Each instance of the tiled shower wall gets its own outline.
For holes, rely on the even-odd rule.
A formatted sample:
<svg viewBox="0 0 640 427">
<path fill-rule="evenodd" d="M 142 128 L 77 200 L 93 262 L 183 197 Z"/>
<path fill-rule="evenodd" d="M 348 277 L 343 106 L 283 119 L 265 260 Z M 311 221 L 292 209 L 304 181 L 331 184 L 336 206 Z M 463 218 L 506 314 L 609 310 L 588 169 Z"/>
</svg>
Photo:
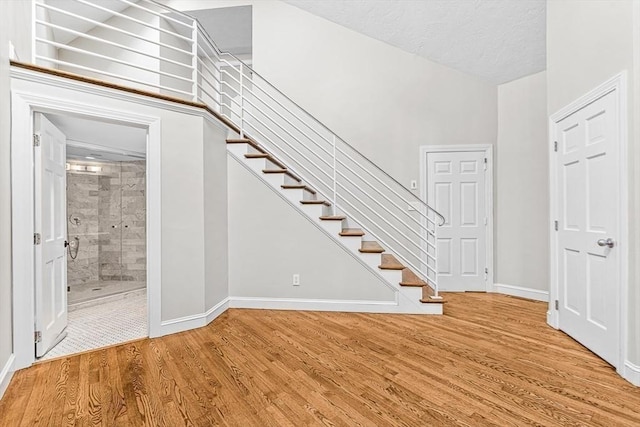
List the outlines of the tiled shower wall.
<svg viewBox="0 0 640 427">
<path fill-rule="evenodd" d="M 97 282 L 99 278 L 99 238 L 98 234 L 99 228 L 98 203 L 99 197 L 99 176 L 86 174 L 72 173 L 67 170 L 67 230 L 68 240 L 73 240 L 76 236 L 80 238 L 80 247 L 75 260 L 67 256 L 67 277 L 69 286 L 91 282 Z M 76 226 L 74 218 L 79 221 Z"/>
<path fill-rule="evenodd" d="M 113 163 L 90 163 L 103 169 L 98 176 L 69 172 L 67 176 L 67 184 L 68 216 L 72 217 L 69 226 L 69 239 L 77 235 L 81 238 L 81 244 L 77 259 L 72 261 L 68 256 L 68 286 L 81 283 L 116 280 L 145 282 L 146 278 L 146 240 L 145 161 Z M 73 215 L 81 216 L 80 226 L 73 225 Z"/>
</svg>

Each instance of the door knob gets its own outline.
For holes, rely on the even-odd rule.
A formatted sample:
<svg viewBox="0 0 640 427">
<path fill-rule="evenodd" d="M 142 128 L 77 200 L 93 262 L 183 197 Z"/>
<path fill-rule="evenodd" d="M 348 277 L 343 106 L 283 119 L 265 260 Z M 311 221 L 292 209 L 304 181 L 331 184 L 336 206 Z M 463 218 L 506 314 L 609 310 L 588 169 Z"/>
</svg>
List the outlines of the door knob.
<svg viewBox="0 0 640 427">
<path fill-rule="evenodd" d="M 598 245 L 602 247 L 606 246 L 610 248 L 613 248 L 615 244 L 614 240 L 612 238 L 608 238 L 606 239 L 599 239 L 597 242 Z"/>
</svg>

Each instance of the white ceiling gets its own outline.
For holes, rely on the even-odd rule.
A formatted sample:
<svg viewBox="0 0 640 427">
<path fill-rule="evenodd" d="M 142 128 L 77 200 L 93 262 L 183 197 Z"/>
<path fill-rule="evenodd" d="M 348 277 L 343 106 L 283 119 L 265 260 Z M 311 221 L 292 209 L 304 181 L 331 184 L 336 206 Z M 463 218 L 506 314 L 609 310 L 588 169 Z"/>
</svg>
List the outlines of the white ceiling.
<svg viewBox="0 0 640 427">
<path fill-rule="evenodd" d="M 356 31 L 433 61 L 497 84 L 503 83 L 544 70 L 546 66 L 546 0 L 320 0 L 283 0 L 288 3 Z"/>
<path fill-rule="evenodd" d="M 229 7 L 188 11 L 183 12 L 197 19 L 202 26 L 221 51 L 231 53 L 235 55 L 250 55 L 252 52 L 252 6 L 238 6 L 236 7 Z"/>
<path fill-rule="evenodd" d="M 86 157 L 93 157 L 97 160 L 116 161 L 129 161 L 145 159 L 147 129 L 118 123 L 113 123 L 88 119 L 74 116 L 47 114 L 47 118 L 59 129 L 64 133 L 68 140 L 67 149 L 67 158 L 86 159 Z"/>
</svg>

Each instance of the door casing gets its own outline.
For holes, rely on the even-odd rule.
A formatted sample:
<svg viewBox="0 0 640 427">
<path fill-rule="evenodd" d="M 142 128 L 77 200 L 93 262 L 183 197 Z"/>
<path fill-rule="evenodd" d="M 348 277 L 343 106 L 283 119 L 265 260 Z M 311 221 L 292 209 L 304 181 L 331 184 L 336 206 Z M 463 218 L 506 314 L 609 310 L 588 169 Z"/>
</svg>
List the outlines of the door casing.
<svg viewBox="0 0 640 427">
<path fill-rule="evenodd" d="M 420 197 L 426 204 L 427 200 L 427 179 L 428 174 L 427 165 L 427 153 L 454 152 L 483 152 L 487 160 L 487 165 L 485 179 L 485 205 L 487 213 L 486 240 L 485 247 L 486 264 L 488 271 L 486 276 L 485 287 L 486 292 L 492 292 L 494 283 L 494 272 L 493 231 L 494 227 L 493 222 L 493 146 L 490 144 L 466 144 L 462 145 L 429 145 L 421 146 L 419 151 L 420 161 Z"/>
<path fill-rule="evenodd" d="M 620 272 L 619 337 L 620 349 L 617 370 L 624 377 L 624 369 L 627 350 L 627 328 L 628 316 L 627 303 L 629 294 L 628 289 L 628 238 L 629 234 L 628 225 L 628 170 L 627 161 L 628 157 L 627 94 L 627 77 L 626 72 L 621 72 L 549 117 L 550 200 L 550 274 L 549 304 L 547 315 L 547 323 L 556 329 L 560 328 L 558 312 L 555 308 L 555 301 L 559 299 L 558 265 L 557 258 L 559 250 L 557 236 L 554 226 L 554 221 L 558 220 L 558 207 L 557 198 L 558 194 L 557 159 L 555 151 L 555 137 L 557 130 L 557 123 L 593 102 L 610 93 L 614 93 L 619 114 L 618 123 L 619 145 L 619 164 L 618 179 L 620 195 L 619 217 L 620 235 L 617 241 L 617 249 L 619 253 L 618 267 Z"/>
<path fill-rule="evenodd" d="M 148 127 L 147 146 L 147 290 L 149 336 L 161 336 L 161 213 L 161 182 L 160 177 L 161 143 L 161 122 L 159 117 L 144 116 L 132 111 L 114 110 L 99 106 L 80 103 L 70 99 L 12 90 L 12 152 L 11 156 L 12 170 L 12 202 L 13 302 L 13 347 L 15 358 L 14 369 L 22 369 L 34 363 L 34 326 L 35 254 L 32 236 L 34 229 L 33 120 L 34 112 L 72 115 Z"/>
</svg>

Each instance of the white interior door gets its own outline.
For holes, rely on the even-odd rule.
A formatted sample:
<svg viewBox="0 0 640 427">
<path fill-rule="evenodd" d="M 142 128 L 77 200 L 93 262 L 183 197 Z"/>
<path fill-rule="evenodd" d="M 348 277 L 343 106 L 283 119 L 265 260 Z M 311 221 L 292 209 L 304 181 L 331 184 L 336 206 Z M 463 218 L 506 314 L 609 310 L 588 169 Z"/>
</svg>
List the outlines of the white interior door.
<svg viewBox="0 0 640 427">
<path fill-rule="evenodd" d="M 619 312 L 620 276 L 617 243 L 619 238 L 620 188 L 618 181 L 619 157 L 618 113 L 612 92 L 558 122 L 556 129 L 557 153 L 557 182 L 558 230 L 557 234 L 558 296 L 558 311 L 560 328 L 614 366 L 618 364 L 619 340 Z M 612 245 L 607 245 L 607 239 L 611 239 Z"/>
<path fill-rule="evenodd" d="M 486 229 L 487 221 L 485 195 L 485 151 L 466 151 L 464 152 L 447 152 L 427 153 L 427 203 L 444 215 L 446 223 L 438 229 L 438 284 L 441 291 L 486 291 Z"/>
<path fill-rule="evenodd" d="M 36 266 L 35 277 L 35 315 L 36 339 L 36 357 L 41 357 L 62 337 L 67 325 L 67 305 L 66 250 L 65 246 L 66 230 L 66 136 L 58 129 L 42 114 L 35 113 L 35 133 L 39 136 L 40 146 L 35 146 L 35 232 L 40 235 L 40 243 L 35 245 Z"/>
</svg>

